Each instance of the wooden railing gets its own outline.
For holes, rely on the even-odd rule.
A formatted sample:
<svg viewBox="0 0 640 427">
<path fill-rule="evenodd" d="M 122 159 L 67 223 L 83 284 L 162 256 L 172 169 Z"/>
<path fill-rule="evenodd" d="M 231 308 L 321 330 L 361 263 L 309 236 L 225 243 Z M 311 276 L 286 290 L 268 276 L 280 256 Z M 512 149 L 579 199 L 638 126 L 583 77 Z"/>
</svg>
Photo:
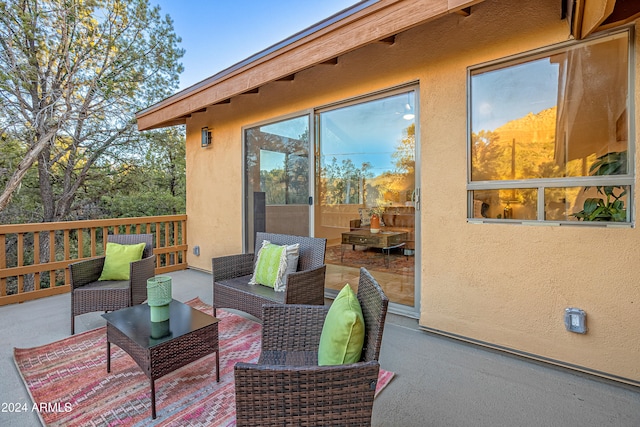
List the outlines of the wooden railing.
<svg viewBox="0 0 640 427">
<path fill-rule="evenodd" d="M 156 258 L 156 275 L 187 268 L 186 257 L 187 252 L 186 215 L 162 216 L 78 221 L 4 225 L 0 225 L 0 306 L 63 293 L 70 291 L 70 281 L 69 264 L 84 259 L 103 255 L 106 242 L 105 235 L 110 234 L 132 234 L 149 233 L 154 234 L 154 254 Z"/>
</svg>

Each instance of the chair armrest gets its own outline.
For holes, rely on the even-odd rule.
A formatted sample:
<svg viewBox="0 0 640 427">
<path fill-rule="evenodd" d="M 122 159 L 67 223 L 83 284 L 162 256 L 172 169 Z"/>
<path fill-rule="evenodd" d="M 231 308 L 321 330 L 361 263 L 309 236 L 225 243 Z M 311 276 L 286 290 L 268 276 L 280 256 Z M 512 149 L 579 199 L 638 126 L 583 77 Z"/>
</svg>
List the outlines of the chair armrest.
<svg viewBox="0 0 640 427">
<path fill-rule="evenodd" d="M 370 425 L 373 404 L 379 371 L 379 364 L 374 361 L 346 365 L 293 367 L 284 366 L 259 365 L 240 362 L 234 366 L 236 405 L 236 421 L 238 426 L 282 425 L 286 421 L 297 420 L 300 424 L 313 419 L 313 425 Z"/>
<path fill-rule="evenodd" d="M 324 305 L 324 290 L 325 284 L 326 264 L 312 269 L 290 273 L 287 277 L 287 282 L 285 294 L 285 304 L 292 304 Z"/>
<path fill-rule="evenodd" d="M 102 257 L 94 258 L 77 262 L 75 263 L 69 264 L 70 274 L 70 283 L 72 289 L 77 288 L 96 281 L 100 277 L 104 264 L 105 258 L 103 255 Z"/>
<path fill-rule="evenodd" d="M 310 351 L 317 352 L 320 340 L 322 329 L 329 306 L 289 304 L 284 305 L 266 304 L 263 307 L 262 351 Z"/>
<path fill-rule="evenodd" d="M 220 257 L 212 258 L 212 270 L 213 282 L 231 279 L 232 278 L 245 276 L 253 273 L 254 265 L 254 253 L 248 254 L 239 254 Z"/>
<path fill-rule="evenodd" d="M 154 276 L 155 272 L 155 262 L 156 256 L 154 255 L 149 256 L 149 257 L 130 263 L 130 271 L 131 299 L 133 305 L 140 304 L 147 299 L 147 292 L 146 287 L 148 279 Z"/>
</svg>

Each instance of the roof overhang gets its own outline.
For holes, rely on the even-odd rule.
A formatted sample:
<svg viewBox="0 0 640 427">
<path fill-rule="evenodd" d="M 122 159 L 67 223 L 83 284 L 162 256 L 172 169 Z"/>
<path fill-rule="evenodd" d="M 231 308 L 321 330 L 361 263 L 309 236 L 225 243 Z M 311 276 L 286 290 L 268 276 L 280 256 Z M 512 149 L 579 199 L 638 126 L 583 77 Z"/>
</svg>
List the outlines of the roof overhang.
<svg viewBox="0 0 640 427">
<path fill-rule="evenodd" d="M 208 106 L 229 102 L 232 97 L 247 93 L 255 93 L 261 85 L 280 80 L 291 80 L 296 73 L 317 65 L 334 61 L 340 56 L 369 44 L 381 41 L 385 42 L 398 33 L 450 13 L 468 14 L 468 8 L 485 0 L 365 0 L 328 18 L 321 22 L 283 41 L 148 108 L 136 114 L 139 131 L 185 124 L 192 113 L 205 111 Z"/>
<path fill-rule="evenodd" d="M 234 97 L 244 94 L 257 93 L 260 87 L 268 83 L 280 80 L 292 80 L 296 73 L 320 64 L 336 63 L 338 57 L 372 43 L 379 42 L 389 42 L 396 34 L 451 13 L 468 14 L 472 6 L 485 0 L 364 0 L 279 43 L 264 50 L 136 114 L 138 130 L 147 130 L 184 124 L 192 114 L 205 111 L 210 106 L 227 103 Z M 640 2 L 636 0 L 561 0 L 573 37 L 580 40 L 594 32 L 625 24 L 640 17 Z"/>
</svg>

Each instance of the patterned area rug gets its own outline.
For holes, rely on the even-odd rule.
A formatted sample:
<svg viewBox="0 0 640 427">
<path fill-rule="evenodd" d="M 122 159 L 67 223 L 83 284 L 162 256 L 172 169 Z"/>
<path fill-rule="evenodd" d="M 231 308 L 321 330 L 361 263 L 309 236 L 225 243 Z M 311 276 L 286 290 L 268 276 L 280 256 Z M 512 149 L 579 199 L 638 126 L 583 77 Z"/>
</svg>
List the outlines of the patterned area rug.
<svg viewBox="0 0 640 427">
<path fill-rule="evenodd" d="M 389 272 L 406 276 L 413 276 L 415 263 L 414 260 L 414 255 L 405 256 L 402 249 L 394 249 L 389 256 L 389 263 L 387 267 L 386 262 L 387 255 L 382 253 L 382 249 L 372 248 L 368 248 L 356 245 L 354 250 L 350 245 L 344 245 L 344 256 L 342 257 L 342 250 L 341 245 L 336 245 L 327 247 L 325 255 L 325 262 L 332 264 L 359 268 L 364 267 L 371 271 Z"/>
<path fill-rule="evenodd" d="M 215 353 L 156 380 L 156 397 L 157 419 L 151 420 L 149 380 L 129 355 L 112 345 L 111 373 L 106 373 L 106 327 L 91 330 L 50 344 L 28 349 L 14 349 L 15 363 L 30 394 L 39 411 L 43 424 L 51 426 L 145 426 L 149 425 L 172 426 L 235 426 L 235 403 L 233 369 L 234 363 L 256 361 L 260 352 L 261 324 L 222 310 L 218 310 L 220 347 L 220 383 L 215 382 Z M 381 370 L 376 395 L 393 379 L 393 373 Z M 197 298 L 186 303 L 211 315 L 212 308 Z"/>
</svg>

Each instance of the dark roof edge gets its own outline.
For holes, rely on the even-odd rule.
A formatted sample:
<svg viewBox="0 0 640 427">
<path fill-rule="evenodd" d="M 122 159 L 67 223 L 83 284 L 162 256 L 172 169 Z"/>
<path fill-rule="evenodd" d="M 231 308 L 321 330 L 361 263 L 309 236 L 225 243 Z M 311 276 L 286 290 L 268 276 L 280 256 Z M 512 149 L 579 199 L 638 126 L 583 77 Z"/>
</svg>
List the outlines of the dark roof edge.
<svg viewBox="0 0 640 427">
<path fill-rule="evenodd" d="M 229 67 L 162 100 L 144 109 L 137 112 L 136 116 L 144 114 L 156 108 L 162 104 L 179 100 L 189 94 L 204 88 L 240 69 L 276 51 L 294 43 L 303 38 L 308 36 L 329 26 L 368 7 L 378 2 L 380 0 L 363 0 L 307 28 L 302 30 L 287 38 Z"/>
</svg>

